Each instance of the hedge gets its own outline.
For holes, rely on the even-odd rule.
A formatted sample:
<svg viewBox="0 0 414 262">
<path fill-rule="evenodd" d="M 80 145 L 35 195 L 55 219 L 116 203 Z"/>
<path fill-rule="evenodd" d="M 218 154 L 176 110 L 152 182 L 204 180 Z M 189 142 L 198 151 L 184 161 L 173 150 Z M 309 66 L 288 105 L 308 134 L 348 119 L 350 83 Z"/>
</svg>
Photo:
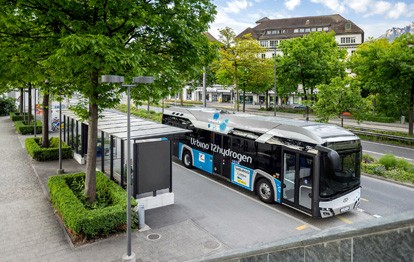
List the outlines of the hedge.
<svg viewBox="0 0 414 262">
<path fill-rule="evenodd" d="M 88 209 L 75 194 L 69 186 L 75 179 L 79 180 L 85 177 L 85 173 L 72 174 L 50 177 L 48 181 L 48 185 L 51 201 L 58 213 L 61 217 L 66 227 L 73 233 L 75 237 L 85 237 L 89 239 L 97 237 L 104 236 L 121 231 L 124 231 L 126 223 L 126 192 L 119 186 L 109 179 L 102 172 L 96 172 L 96 178 L 97 194 L 108 194 L 111 205 L 103 208 L 92 209 Z M 135 201 L 132 201 L 133 205 L 136 205 Z"/>
<path fill-rule="evenodd" d="M 15 121 L 15 127 L 18 133 L 22 134 L 23 135 L 30 134 L 34 134 L 34 128 L 33 124 L 27 125 L 22 121 Z M 36 120 L 36 133 L 38 134 L 42 133 L 42 123 L 39 119 L 37 122 Z"/>
<path fill-rule="evenodd" d="M 27 118 L 28 114 L 26 113 L 22 113 L 22 114 L 18 112 L 12 112 L 8 115 L 10 115 L 10 119 L 15 122 L 16 121 L 24 121 L 25 117 Z"/>
<path fill-rule="evenodd" d="M 49 148 L 44 148 L 40 146 L 42 142 L 41 138 L 26 138 L 25 142 L 25 146 L 27 151 L 32 158 L 38 161 L 42 161 L 59 160 L 59 138 L 55 137 L 51 137 L 49 141 Z M 62 159 L 72 158 L 73 156 L 72 150 L 67 144 L 62 141 Z"/>
</svg>

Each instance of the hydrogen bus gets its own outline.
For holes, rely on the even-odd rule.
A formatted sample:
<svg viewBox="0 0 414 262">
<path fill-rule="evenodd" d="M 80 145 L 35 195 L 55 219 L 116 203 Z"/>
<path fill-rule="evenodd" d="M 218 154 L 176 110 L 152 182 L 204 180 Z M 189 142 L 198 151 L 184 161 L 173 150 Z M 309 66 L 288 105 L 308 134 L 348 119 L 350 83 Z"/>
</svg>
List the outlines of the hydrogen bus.
<svg viewBox="0 0 414 262">
<path fill-rule="evenodd" d="M 184 128 L 193 131 L 173 140 L 173 154 L 188 168 L 196 167 L 208 173 L 220 176 L 241 187 L 256 193 L 261 201 L 268 203 L 277 202 L 298 210 L 311 216 L 325 218 L 340 214 L 357 208 L 360 203 L 360 168 L 362 151 L 360 140 L 356 135 L 336 125 L 274 117 L 230 112 L 207 108 L 190 108 L 172 107 L 164 111 L 162 120 L 163 124 Z"/>
</svg>

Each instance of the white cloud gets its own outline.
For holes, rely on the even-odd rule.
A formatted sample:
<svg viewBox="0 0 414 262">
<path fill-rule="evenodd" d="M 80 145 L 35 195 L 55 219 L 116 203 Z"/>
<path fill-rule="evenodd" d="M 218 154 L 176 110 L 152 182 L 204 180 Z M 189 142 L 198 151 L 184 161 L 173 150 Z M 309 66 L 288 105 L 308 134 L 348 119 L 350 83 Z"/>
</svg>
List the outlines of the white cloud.
<svg viewBox="0 0 414 262">
<path fill-rule="evenodd" d="M 374 15 L 381 15 L 386 13 L 392 9 L 393 8 L 391 4 L 391 3 L 383 1 L 379 1 L 372 4 L 370 9 L 364 16 L 366 17 Z"/>
<path fill-rule="evenodd" d="M 246 0 L 232 0 L 234 1 L 227 2 L 227 7 L 224 7 L 223 10 L 224 12 L 229 13 L 238 13 L 242 10 L 252 6 L 253 4 L 250 2 Z"/>
<path fill-rule="evenodd" d="M 296 7 L 300 5 L 301 1 L 302 0 L 285 0 L 285 5 L 288 10 L 292 10 L 296 8 Z"/>
<path fill-rule="evenodd" d="M 328 8 L 338 13 L 344 13 L 346 10 L 346 8 L 343 2 L 344 1 L 334 0 L 311 0 L 311 2 L 325 5 Z M 343 3 L 340 3 L 341 2 Z"/>
<path fill-rule="evenodd" d="M 237 35 L 247 28 L 250 27 L 254 27 L 254 21 L 251 21 L 248 23 L 243 22 L 238 19 L 234 19 L 227 14 L 227 13 L 220 9 L 218 9 L 217 16 L 216 14 L 215 20 L 210 26 L 209 34 L 210 32 L 217 40 L 219 35 L 219 30 L 224 28 L 226 27 L 230 27 L 235 33 Z"/>
<path fill-rule="evenodd" d="M 405 13 L 406 13 L 407 9 L 408 8 L 406 4 L 401 2 L 397 2 L 392 9 L 391 8 L 387 14 L 387 17 L 394 19 L 398 19 L 399 17 Z"/>
<path fill-rule="evenodd" d="M 358 13 L 365 13 L 373 3 L 372 4 L 372 0 L 345 0 L 344 2 L 346 6 L 347 6 L 353 10 Z"/>
</svg>

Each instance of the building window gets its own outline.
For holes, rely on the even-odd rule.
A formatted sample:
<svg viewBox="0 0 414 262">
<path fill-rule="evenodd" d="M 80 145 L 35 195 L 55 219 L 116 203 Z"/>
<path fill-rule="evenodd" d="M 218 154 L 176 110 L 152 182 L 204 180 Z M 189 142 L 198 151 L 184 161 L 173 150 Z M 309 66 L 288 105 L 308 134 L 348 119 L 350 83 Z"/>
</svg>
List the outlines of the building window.
<svg viewBox="0 0 414 262">
<path fill-rule="evenodd" d="M 277 40 L 270 40 L 270 47 L 276 47 L 279 43 L 279 41 Z"/>
<path fill-rule="evenodd" d="M 341 44 L 352 44 L 356 42 L 356 41 L 355 37 L 341 37 Z"/>
<path fill-rule="evenodd" d="M 310 28 L 306 28 L 305 31 L 306 32 L 310 32 L 312 30 Z"/>
<path fill-rule="evenodd" d="M 317 28 L 317 31 L 320 32 L 322 31 L 322 28 Z"/>
<path fill-rule="evenodd" d="M 324 26 L 323 31 L 329 31 L 329 27 L 325 27 Z"/>
<path fill-rule="evenodd" d="M 294 33 L 299 33 L 299 29 L 294 29 Z"/>
<path fill-rule="evenodd" d="M 261 54 L 261 58 L 264 59 L 266 58 L 266 54 Z"/>
<path fill-rule="evenodd" d="M 260 41 L 260 45 L 263 47 L 268 47 L 268 41 Z"/>
<path fill-rule="evenodd" d="M 351 30 L 351 23 L 346 23 L 345 26 L 345 30 Z"/>
<path fill-rule="evenodd" d="M 317 28 L 311 28 L 312 33 L 313 32 L 316 32 L 317 30 Z"/>
</svg>

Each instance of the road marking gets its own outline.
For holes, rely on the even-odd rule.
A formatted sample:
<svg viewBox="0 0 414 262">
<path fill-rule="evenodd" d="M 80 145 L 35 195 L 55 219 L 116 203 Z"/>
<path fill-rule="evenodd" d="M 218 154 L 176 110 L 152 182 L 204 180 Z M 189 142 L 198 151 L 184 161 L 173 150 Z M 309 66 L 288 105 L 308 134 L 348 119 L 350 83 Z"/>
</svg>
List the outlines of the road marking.
<svg viewBox="0 0 414 262">
<path fill-rule="evenodd" d="M 353 222 L 341 216 L 336 216 L 338 219 L 348 224 L 352 224 Z"/>
<path fill-rule="evenodd" d="M 377 218 L 381 218 L 383 216 L 377 215 L 372 215 Z"/>
<path fill-rule="evenodd" d="M 386 154 L 372 151 L 364 150 L 363 151 L 363 152 L 368 153 L 374 154 L 382 156 L 387 155 L 391 154 L 390 153 Z M 399 158 L 404 159 L 410 161 L 414 160 L 413 159 L 397 156 L 395 155 L 396 158 Z"/>
<path fill-rule="evenodd" d="M 360 200 L 367 202 L 368 202 L 370 201 L 364 198 L 360 198 Z"/>
<path fill-rule="evenodd" d="M 307 228 L 309 226 L 305 224 L 305 225 L 300 226 L 295 229 L 298 230 L 299 230 L 299 231 Z"/>
<path fill-rule="evenodd" d="M 242 196 L 263 206 L 270 209 L 271 210 L 285 216 L 294 220 L 302 224 L 308 225 L 310 227 L 315 230 L 320 231 L 321 229 L 310 224 L 309 224 L 304 221 L 293 216 L 280 211 L 267 204 L 262 202 L 262 201 L 252 198 L 240 192 L 222 184 L 195 171 L 186 168 L 184 169 L 195 174 L 214 183 L 218 185 Z M 183 169 L 185 168 L 181 165 L 177 163 L 173 162 L 175 165 Z"/>
</svg>

